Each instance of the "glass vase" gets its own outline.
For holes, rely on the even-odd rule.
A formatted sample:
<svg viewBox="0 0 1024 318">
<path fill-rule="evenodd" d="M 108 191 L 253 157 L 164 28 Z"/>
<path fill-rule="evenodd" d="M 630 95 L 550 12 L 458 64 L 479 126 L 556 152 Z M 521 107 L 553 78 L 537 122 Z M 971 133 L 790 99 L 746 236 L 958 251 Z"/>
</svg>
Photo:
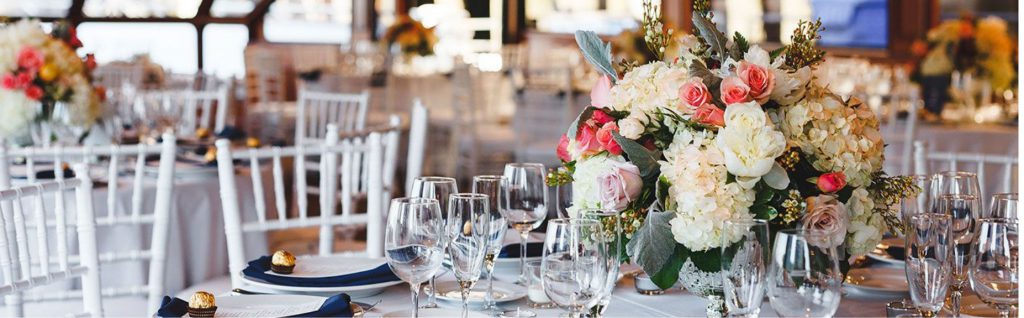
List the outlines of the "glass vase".
<svg viewBox="0 0 1024 318">
<path fill-rule="evenodd" d="M 710 272 L 699 270 L 692 261 L 688 259 L 683 265 L 679 274 L 679 281 L 687 291 L 706 300 L 706 317 L 713 318 L 719 318 L 728 317 L 728 313 L 724 301 L 724 295 L 720 271 Z"/>
</svg>

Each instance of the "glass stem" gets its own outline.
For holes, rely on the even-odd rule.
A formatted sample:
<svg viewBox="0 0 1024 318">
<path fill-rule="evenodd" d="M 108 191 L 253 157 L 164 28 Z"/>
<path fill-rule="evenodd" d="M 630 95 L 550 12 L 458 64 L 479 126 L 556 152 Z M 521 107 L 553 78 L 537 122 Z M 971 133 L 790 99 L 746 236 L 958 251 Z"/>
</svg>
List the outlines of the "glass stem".
<svg viewBox="0 0 1024 318">
<path fill-rule="evenodd" d="M 468 318 L 468 314 L 469 310 L 468 305 L 468 299 L 470 288 L 468 287 L 462 287 L 461 289 L 462 305 L 462 317 L 464 318 Z M 460 285 L 464 286 L 467 284 L 461 283 L 460 284 Z"/>
<path fill-rule="evenodd" d="M 952 317 L 957 318 L 961 317 L 960 316 L 961 302 L 962 290 L 958 287 L 952 290 L 950 297 L 950 306 Z"/>
<path fill-rule="evenodd" d="M 435 296 L 436 292 L 435 285 L 435 278 L 431 277 L 429 281 L 430 293 L 428 297 L 428 302 L 427 306 L 431 308 L 436 307 Z"/>
<path fill-rule="evenodd" d="M 485 297 L 486 307 L 492 309 L 496 307 L 493 297 L 493 269 L 488 272 L 488 284 L 487 291 Z"/>
<path fill-rule="evenodd" d="M 412 297 L 413 307 L 412 312 L 412 316 L 413 318 L 417 318 L 418 317 L 418 313 L 419 305 L 418 306 L 420 288 L 420 284 L 410 284 L 410 286 Z"/>
<path fill-rule="evenodd" d="M 527 254 L 527 243 L 529 231 L 520 231 L 521 242 L 520 245 L 520 274 L 518 280 L 518 282 L 524 285 L 526 284 L 527 280 L 525 269 L 525 265 Z"/>
<path fill-rule="evenodd" d="M 1000 312 L 1000 317 L 1003 318 L 1009 318 L 1010 316 L 1010 309 L 1006 308 L 1002 308 L 998 311 Z"/>
</svg>

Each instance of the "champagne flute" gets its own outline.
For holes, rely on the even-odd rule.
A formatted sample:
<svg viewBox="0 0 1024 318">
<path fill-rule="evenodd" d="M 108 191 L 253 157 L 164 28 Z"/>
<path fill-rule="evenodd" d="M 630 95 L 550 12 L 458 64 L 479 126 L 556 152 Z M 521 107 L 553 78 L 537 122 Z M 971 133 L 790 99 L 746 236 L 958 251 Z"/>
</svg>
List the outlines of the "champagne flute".
<svg viewBox="0 0 1024 318">
<path fill-rule="evenodd" d="M 484 270 L 488 278 L 488 283 L 484 309 L 489 311 L 494 315 L 498 315 L 500 311 L 495 302 L 493 296 L 493 272 L 496 258 L 498 254 L 503 246 L 505 234 L 508 227 L 507 221 L 500 210 L 499 202 L 504 194 L 504 189 L 506 180 L 503 176 L 491 175 L 484 175 L 473 177 L 473 192 L 488 195 L 488 208 L 490 220 L 490 233 L 484 263 Z"/>
<path fill-rule="evenodd" d="M 764 298 L 767 267 L 770 261 L 769 257 L 768 224 L 766 220 L 754 219 L 750 220 L 727 220 L 723 229 L 723 233 L 731 233 L 740 237 L 739 241 L 733 243 L 729 235 L 722 235 L 722 251 L 721 272 L 726 306 L 731 317 L 758 317 L 761 305 Z"/>
<path fill-rule="evenodd" d="M 470 291 L 479 278 L 483 264 L 490 232 L 491 221 L 488 209 L 488 195 L 473 193 L 456 193 L 449 197 L 445 234 L 448 235 L 449 251 L 453 271 L 460 288 L 463 305 L 463 317 L 468 317 L 468 299 Z"/>
<path fill-rule="evenodd" d="M 1016 311 L 1018 306 L 1019 288 L 1019 268 L 1018 219 L 997 218 L 980 220 L 978 244 L 974 255 L 969 266 L 969 278 L 972 288 L 981 300 L 998 310 L 1003 318 L 1009 317 L 1011 311 Z"/>
<path fill-rule="evenodd" d="M 434 199 L 412 198 L 396 198 L 391 201 L 386 227 L 385 240 L 386 259 L 392 271 L 405 282 L 409 283 L 412 294 L 412 317 L 418 317 L 418 305 L 420 285 L 435 275 L 440 268 L 443 258 L 443 249 L 440 243 L 443 236 L 442 221 L 438 202 Z"/>
<path fill-rule="evenodd" d="M 1000 218 L 1016 220 L 1017 218 L 1018 193 L 1000 193 L 993 195 L 987 215 L 988 218 Z"/>
<path fill-rule="evenodd" d="M 542 262 L 542 285 L 547 296 L 555 303 L 566 309 L 571 317 L 581 317 L 584 309 L 593 307 L 599 302 L 606 287 L 607 273 L 607 251 L 600 223 L 594 220 L 578 219 L 557 219 L 549 221 L 545 238 Z"/>
<path fill-rule="evenodd" d="M 442 223 L 448 209 L 448 198 L 451 194 L 458 193 L 456 181 L 454 178 L 446 177 L 427 176 L 414 179 L 412 188 L 411 197 L 420 198 L 431 198 L 439 201 L 439 208 L 441 212 Z M 430 291 L 428 302 L 423 308 L 437 308 L 435 282 L 435 278 L 431 277 L 429 281 Z M 447 250 L 447 243 L 446 239 L 443 235 L 440 242 L 443 251 Z"/>
<path fill-rule="evenodd" d="M 507 183 L 505 194 L 501 199 L 500 209 L 511 227 L 519 232 L 521 240 L 520 249 L 520 275 L 516 283 L 524 286 L 526 282 L 525 262 L 527 255 L 526 249 L 528 236 L 530 231 L 539 227 L 547 214 L 548 192 L 544 179 L 545 169 L 542 164 L 534 163 L 512 163 L 505 166 L 504 173 Z"/>
<path fill-rule="evenodd" d="M 621 219 L 618 213 L 614 211 L 588 210 L 590 211 L 581 211 L 579 218 L 598 221 L 601 227 L 601 231 L 599 234 L 603 236 L 607 251 L 607 256 L 604 260 L 607 267 L 607 272 L 606 285 L 599 300 L 595 306 L 591 311 L 591 316 L 601 317 L 607 309 L 610 302 L 613 291 L 617 282 L 620 269 L 620 260 L 623 253 L 622 249 L 623 245 L 619 239 L 622 235 Z"/>
<path fill-rule="evenodd" d="M 910 219 L 908 232 L 906 236 L 906 265 L 905 269 L 912 301 L 923 317 L 933 317 L 943 306 L 951 280 L 954 255 L 952 251 L 952 243 L 951 219 L 949 215 L 928 213 L 914 216 Z"/>
<path fill-rule="evenodd" d="M 780 317 L 828 317 L 834 315 L 841 301 L 841 288 L 843 279 L 840 271 L 835 244 L 829 234 L 821 230 L 788 229 L 777 232 L 772 253 L 772 262 L 769 268 L 767 287 L 770 305 Z"/>
<path fill-rule="evenodd" d="M 975 221 L 981 218 L 981 204 L 977 196 L 964 194 L 943 194 L 938 197 L 936 207 L 940 213 L 950 216 L 950 226 L 952 233 L 953 248 L 952 273 L 950 303 L 951 311 L 954 317 L 959 317 L 962 293 L 968 279 L 967 271 L 972 245 L 975 240 Z"/>
</svg>

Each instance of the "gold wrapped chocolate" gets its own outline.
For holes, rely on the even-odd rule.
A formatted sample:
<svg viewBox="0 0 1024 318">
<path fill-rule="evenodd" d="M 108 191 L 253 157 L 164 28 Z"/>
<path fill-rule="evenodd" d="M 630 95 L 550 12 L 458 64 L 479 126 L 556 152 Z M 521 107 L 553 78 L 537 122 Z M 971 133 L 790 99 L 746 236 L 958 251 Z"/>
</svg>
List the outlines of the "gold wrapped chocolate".
<svg viewBox="0 0 1024 318">
<path fill-rule="evenodd" d="M 273 255 L 271 259 L 271 270 L 276 273 L 283 274 L 289 274 L 293 271 L 295 264 L 296 259 L 295 256 L 288 252 L 283 250 L 277 250 Z"/>
<path fill-rule="evenodd" d="M 209 129 L 200 127 L 195 132 L 196 137 L 202 139 L 208 138 L 211 134 L 210 130 Z"/>
<path fill-rule="evenodd" d="M 261 142 L 259 138 L 251 137 L 250 137 L 246 139 L 246 143 L 247 147 L 252 148 L 257 148 L 261 146 Z"/>
<path fill-rule="evenodd" d="M 216 307 L 215 298 L 212 294 L 204 291 L 198 291 L 192 295 L 189 301 L 189 307 L 192 308 L 202 309 Z"/>
<path fill-rule="evenodd" d="M 216 156 L 217 152 L 215 147 L 209 147 L 204 155 L 204 160 L 207 162 L 212 162 L 216 161 Z"/>
</svg>

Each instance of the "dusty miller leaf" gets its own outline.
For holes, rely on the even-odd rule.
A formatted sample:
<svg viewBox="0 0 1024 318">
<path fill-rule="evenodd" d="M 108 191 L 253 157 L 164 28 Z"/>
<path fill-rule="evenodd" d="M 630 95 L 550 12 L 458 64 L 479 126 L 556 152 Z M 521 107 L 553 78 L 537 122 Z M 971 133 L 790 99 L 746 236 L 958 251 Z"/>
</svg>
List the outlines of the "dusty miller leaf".
<svg viewBox="0 0 1024 318">
<path fill-rule="evenodd" d="M 695 26 L 698 30 L 703 40 L 717 53 L 719 58 L 724 61 L 727 56 L 728 58 L 727 39 L 724 34 L 717 29 L 714 23 L 705 17 L 700 15 L 694 15 L 692 19 Z"/>
<path fill-rule="evenodd" d="M 597 34 L 592 31 L 577 31 L 575 34 L 575 39 L 584 56 L 587 61 L 600 71 L 608 75 L 614 83 L 618 77 L 612 63 L 611 50 L 611 44 L 603 42 Z"/>
<path fill-rule="evenodd" d="M 582 124 L 587 120 L 591 118 L 593 112 L 597 108 L 589 106 L 580 113 L 570 126 L 568 131 L 566 133 L 567 138 L 570 140 L 575 140 L 581 124 Z"/>
<path fill-rule="evenodd" d="M 645 179 L 654 177 L 660 174 L 660 166 L 657 161 L 660 156 L 660 153 L 649 150 L 633 140 L 623 137 L 617 132 L 613 132 L 613 137 L 620 146 L 631 162 L 639 168 L 641 174 Z"/>
<path fill-rule="evenodd" d="M 674 216 L 674 212 L 661 212 L 651 211 L 647 215 L 642 226 L 636 231 L 627 245 L 627 251 L 634 261 L 643 268 L 645 272 L 650 274 L 659 273 L 672 259 L 674 255 L 674 250 L 677 245 L 673 236 L 669 222 Z M 683 259 L 679 265 L 680 267 L 685 259 Z M 678 274 L 679 268 L 674 271 Z"/>
</svg>

